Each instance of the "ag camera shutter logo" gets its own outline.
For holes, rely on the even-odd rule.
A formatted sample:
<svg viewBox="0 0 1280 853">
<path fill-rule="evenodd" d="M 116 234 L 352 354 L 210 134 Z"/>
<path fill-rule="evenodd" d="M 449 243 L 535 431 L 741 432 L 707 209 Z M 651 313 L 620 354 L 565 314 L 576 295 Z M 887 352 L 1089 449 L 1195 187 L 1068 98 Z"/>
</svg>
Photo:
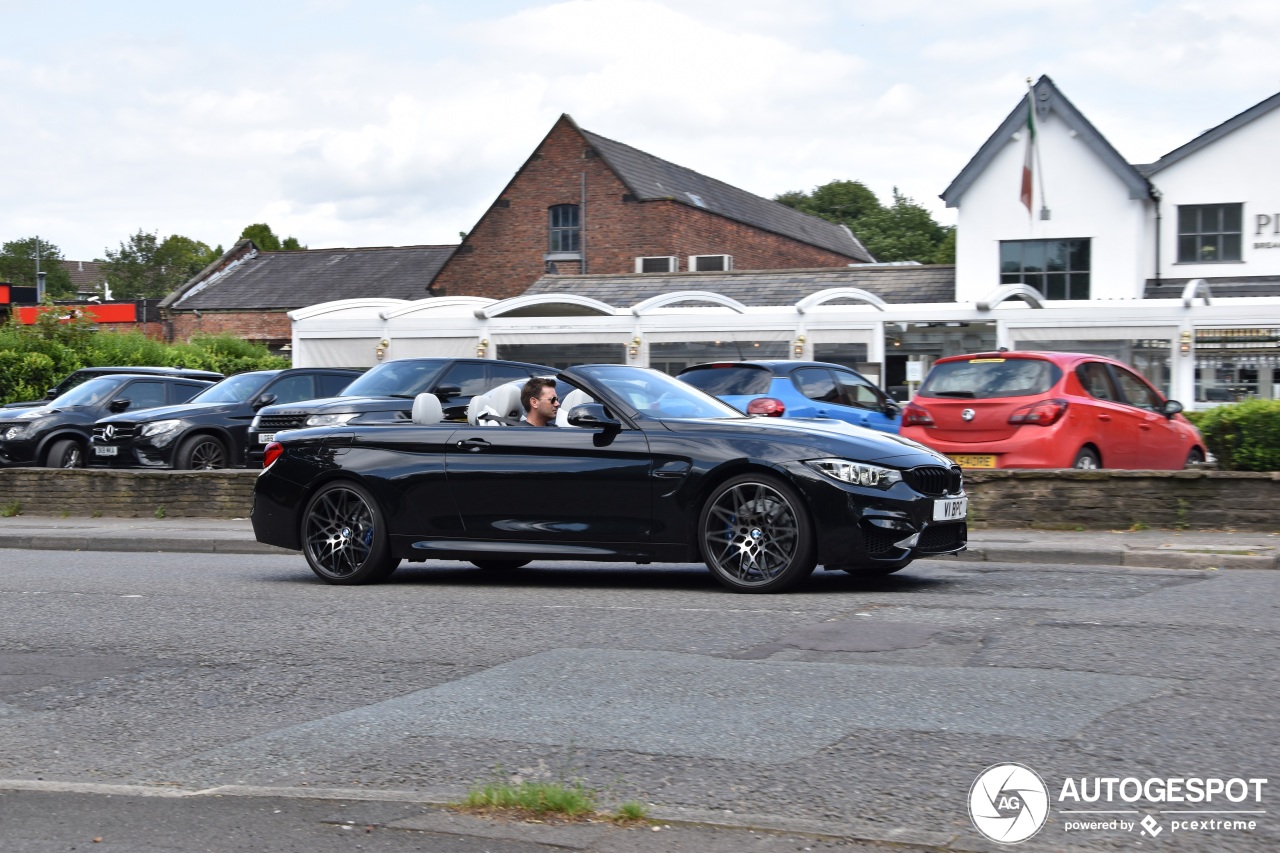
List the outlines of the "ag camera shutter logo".
<svg viewBox="0 0 1280 853">
<path fill-rule="evenodd" d="M 976 829 L 987 838 L 998 843 L 1012 844 L 1024 841 L 1034 836 L 1045 825 L 1049 810 L 1049 796 L 1044 782 L 1036 772 L 1023 765 L 1015 763 L 1001 763 L 987 768 L 976 778 L 970 790 L 968 804 L 971 819 Z"/>
</svg>

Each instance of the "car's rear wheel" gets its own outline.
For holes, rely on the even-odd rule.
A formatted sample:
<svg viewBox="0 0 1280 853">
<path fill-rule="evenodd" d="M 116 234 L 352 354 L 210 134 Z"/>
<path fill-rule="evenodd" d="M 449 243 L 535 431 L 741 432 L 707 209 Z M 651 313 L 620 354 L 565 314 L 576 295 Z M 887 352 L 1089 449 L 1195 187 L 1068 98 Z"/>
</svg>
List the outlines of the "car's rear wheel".
<svg viewBox="0 0 1280 853">
<path fill-rule="evenodd" d="M 183 442 L 176 455 L 176 467 L 182 469 L 214 470 L 228 467 L 228 454 L 222 442 L 215 437 L 204 435 L 190 438 Z"/>
<path fill-rule="evenodd" d="M 798 494 L 782 481 L 765 474 L 747 474 L 730 479 L 716 489 L 707 500 L 700 515 L 699 531 L 702 556 L 717 580 L 734 591 L 752 593 L 781 592 L 802 580 L 813 571 L 816 561 L 814 536 L 810 519 Z"/>
<path fill-rule="evenodd" d="M 72 439 L 62 439 L 52 445 L 46 457 L 46 467 L 57 468 L 80 468 L 85 467 L 85 458 L 83 445 Z"/>
<path fill-rule="evenodd" d="M 1188 454 L 1187 458 L 1184 465 L 1185 468 L 1192 468 L 1203 464 L 1206 460 L 1204 452 L 1199 448 L 1192 448 Z"/>
<path fill-rule="evenodd" d="M 1097 452 L 1090 448 L 1086 447 L 1081 449 L 1078 453 L 1072 467 L 1076 469 L 1087 470 L 1096 470 L 1101 468 L 1100 460 Z"/>
<path fill-rule="evenodd" d="M 316 492 L 308 502 L 302 519 L 302 542 L 304 555 L 312 571 L 323 580 L 331 584 L 348 585 L 375 583 L 386 579 L 398 565 L 399 559 L 392 556 L 383 515 L 372 495 L 363 487 L 355 483 L 342 481 L 328 484 Z"/>
<path fill-rule="evenodd" d="M 512 560 L 490 559 L 470 560 L 475 567 L 488 571 L 512 571 L 523 567 L 529 564 L 532 560 Z"/>
</svg>

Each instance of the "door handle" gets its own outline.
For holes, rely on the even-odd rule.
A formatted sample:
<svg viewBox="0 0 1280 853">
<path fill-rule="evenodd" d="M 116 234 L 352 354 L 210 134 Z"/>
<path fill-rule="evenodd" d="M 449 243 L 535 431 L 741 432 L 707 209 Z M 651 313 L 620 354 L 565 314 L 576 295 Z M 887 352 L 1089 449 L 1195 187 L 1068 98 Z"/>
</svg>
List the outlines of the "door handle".
<svg viewBox="0 0 1280 853">
<path fill-rule="evenodd" d="M 1097 419 L 1104 422 L 1110 422 L 1112 419 L 1110 415 L 1104 414 L 1100 414 Z"/>
<path fill-rule="evenodd" d="M 491 443 L 481 438 L 464 439 L 457 442 L 457 447 L 469 450 L 473 453 L 485 448 L 492 446 Z"/>
<path fill-rule="evenodd" d="M 1148 431 L 1151 429 L 1151 425 L 1147 423 L 1142 423 L 1138 425 L 1141 430 Z"/>
</svg>

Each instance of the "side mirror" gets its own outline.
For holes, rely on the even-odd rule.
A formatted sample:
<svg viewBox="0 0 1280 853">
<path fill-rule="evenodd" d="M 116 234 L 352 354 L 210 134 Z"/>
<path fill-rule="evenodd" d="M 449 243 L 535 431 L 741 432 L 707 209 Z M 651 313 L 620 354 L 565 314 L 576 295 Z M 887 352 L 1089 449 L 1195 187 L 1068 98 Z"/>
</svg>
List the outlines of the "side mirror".
<svg viewBox="0 0 1280 853">
<path fill-rule="evenodd" d="M 271 393 L 267 393 L 260 396 L 253 402 L 252 407 L 255 411 L 269 405 L 273 404 L 277 399 L 277 395 Z"/>
<path fill-rule="evenodd" d="M 128 409 L 131 404 L 131 400 L 127 398 L 120 398 L 111 401 L 108 407 L 111 412 L 116 413 L 122 412 Z"/>
<path fill-rule="evenodd" d="M 883 405 L 882 413 L 891 419 L 897 419 L 901 413 L 901 406 L 891 400 L 886 400 Z"/>
<path fill-rule="evenodd" d="M 461 396 L 462 392 L 461 386 L 456 385 L 440 385 L 430 391 L 442 401 L 456 397 Z"/>
<path fill-rule="evenodd" d="M 45 399 L 50 400 L 55 399 L 58 395 L 58 388 L 51 388 L 47 390 Z"/>
<path fill-rule="evenodd" d="M 611 416 L 602 404 L 596 403 L 578 405 L 569 412 L 567 420 L 569 426 L 590 429 L 621 429 L 621 422 Z"/>
<path fill-rule="evenodd" d="M 1165 416 L 1171 418 L 1184 410 L 1183 404 L 1176 400 L 1167 400 L 1162 407 L 1162 411 Z"/>
</svg>

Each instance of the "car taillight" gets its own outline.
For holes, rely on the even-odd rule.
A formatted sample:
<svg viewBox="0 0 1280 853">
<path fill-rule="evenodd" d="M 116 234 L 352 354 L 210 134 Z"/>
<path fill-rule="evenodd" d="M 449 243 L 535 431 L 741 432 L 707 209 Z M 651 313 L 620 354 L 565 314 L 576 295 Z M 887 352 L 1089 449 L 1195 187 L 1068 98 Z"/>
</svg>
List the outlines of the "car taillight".
<svg viewBox="0 0 1280 853">
<path fill-rule="evenodd" d="M 269 468 L 283 452 L 283 447 L 281 443 L 277 442 L 271 442 L 266 447 L 264 451 L 263 464 L 264 469 Z"/>
<path fill-rule="evenodd" d="M 1020 407 L 1010 414 L 1007 423 L 1015 425 L 1030 425 L 1049 426 L 1059 421 L 1068 408 L 1068 401 L 1059 399 L 1050 399 Z"/>
<path fill-rule="evenodd" d="M 781 401 L 775 398 L 765 397 L 760 397 L 754 399 L 749 402 L 746 410 L 749 415 L 761 415 L 773 417 L 779 417 L 783 416 L 786 410 L 785 404 Z"/>
<path fill-rule="evenodd" d="M 930 426 L 934 425 L 934 421 L 928 411 L 917 405 L 909 403 L 902 408 L 902 426 Z"/>
</svg>

